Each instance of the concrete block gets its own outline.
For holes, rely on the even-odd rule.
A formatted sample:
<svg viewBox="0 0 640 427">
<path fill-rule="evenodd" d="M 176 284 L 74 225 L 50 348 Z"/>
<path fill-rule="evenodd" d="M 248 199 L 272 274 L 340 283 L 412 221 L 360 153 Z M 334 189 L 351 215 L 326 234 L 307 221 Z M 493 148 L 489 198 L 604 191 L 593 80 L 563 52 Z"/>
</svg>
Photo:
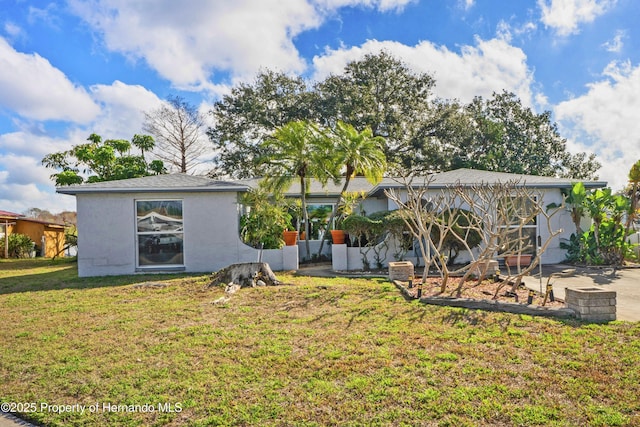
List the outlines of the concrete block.
<svg viewBox="0 0 640 427">
<path fill-rule="evenodd" d="M 389 279 L 391 280 L 408 281 L 409 277 L 414 277 L 414 266 L 412 262 L 408 261 L 400 261 L 398 262 L 389 262 Z"/>
<path fill-rule="evenodd" d="M 608 291 L 598 287 L 587 288 L 565 289 L 565 300 L 567 307 L 575 311 L 578 318 L 583 320 L 596 322 L 616 320 L 616 291 Z"/>
<path fill-rule="evenodd" d="M 286 271 L 294 270 L 297 271 L 299 267 L 299 255 L 297 246 L 285 246 L 282 248 L 283 254 L 283 270 Z"/>
<path fill-rule="evenodd" d="M 614 314 L 615 316 L 616 311 L 616 307 L 614 306 L 591 306 L 593 307 L 589 307 L 589 314 Z"/>
<path fill-rule="evenodd" d="M 348 266 L 347 245 L 345 244 L 332 244 L 332 269 L 335 271 L 344 271 L 348 270 Z"/>
</svg>

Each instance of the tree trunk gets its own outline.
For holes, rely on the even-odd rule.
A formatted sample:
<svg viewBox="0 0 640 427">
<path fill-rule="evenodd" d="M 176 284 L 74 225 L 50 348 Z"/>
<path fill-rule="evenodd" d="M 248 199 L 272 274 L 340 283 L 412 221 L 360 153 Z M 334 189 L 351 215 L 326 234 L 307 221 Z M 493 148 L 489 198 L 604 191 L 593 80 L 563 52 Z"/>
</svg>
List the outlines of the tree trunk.
<svg viewBox="0 0 640 427">
<path fill-rule="evenodd" d="M 277 278 L 271 269 L 268 263 L 260 262 L 254 263 L 241 263 L 233 264 L 220 270 L 212 275 L 212 280 L 206 287 L 211 287 L 223 284 L 228 285 L 233 284 L 241 287 L 270 286 L 274 286 L 283 284 Z"/>
<path fill-rule="evenodd" d="M 310 235 L 310 227 L 308 213 L 306 203 L 306 182 L 305 177 L 301 175 L 300 177 L 301 195 L 302 210 L 303 214 L 304 224 L 306 254 L 307 259 L 311 259 L 310 245 L 309 241 L 311 236 Z"/>
<path fill-rule="evenodd" d="M 329 219 L 327 227 L 327 231 L 321 241 L 320 247 L 318 253 L 318 259 L 321 256 L 325 240 L 328 240 L 329 231 L 339 208 L 340 203 L 342 200 L 347 190 L 350 180 L 350 175 L 348 170 L 347 173 L 346 180 L 340 193 L 336 204 Z"/>
</svg>

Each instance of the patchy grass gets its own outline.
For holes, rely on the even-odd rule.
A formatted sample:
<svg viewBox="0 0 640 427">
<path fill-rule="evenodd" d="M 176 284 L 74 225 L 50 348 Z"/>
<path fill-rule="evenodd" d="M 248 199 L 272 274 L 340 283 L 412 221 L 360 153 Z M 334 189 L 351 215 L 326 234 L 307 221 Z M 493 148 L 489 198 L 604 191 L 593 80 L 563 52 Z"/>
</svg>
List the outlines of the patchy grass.
<svg viewBox="0 0 640 427">
<path fill-rule="evenodd" d="M 383 280 L 319 279 L 278 275 L 292 286 L 240 290 L 225 304 L 211 303 L 223 295 L 221 288 L 204 289 L 208 276 L 142 276 L 78 279 L 73 263 L 42 261 L 0 262 L 0 340 L 3 350 L 0 360 L 0 402 L 36 403 L 36 410 L 21 416 L 51 426 L 242 425 L 506 425 L 607 426 L 640 425 L 640 324 L 621 322 L 595 325 L 508 314 L 426 306 L 403 299 L 393 285 Z M 85 414 L 42 410 L 42 404 L 86 404 Z M 154 412 L 108 411 L 107 405 L 152 405 Z M 167 283 L 165 287 L 139 286 L 148 281 Z M 91 413 L 88 406 L 97 404 L 99 409 Z"/>
</svg>

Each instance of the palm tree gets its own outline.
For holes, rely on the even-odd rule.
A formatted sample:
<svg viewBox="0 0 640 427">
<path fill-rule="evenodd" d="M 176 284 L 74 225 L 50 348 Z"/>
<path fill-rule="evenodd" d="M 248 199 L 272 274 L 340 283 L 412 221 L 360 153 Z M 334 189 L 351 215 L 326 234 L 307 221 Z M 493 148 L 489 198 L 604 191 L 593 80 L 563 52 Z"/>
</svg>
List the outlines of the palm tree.
<svg viewBox="0 0 640 427">
<path fill-rule="evenodd" d="M 309 231 L 309 219 L 306 204 L 307 187 L 310 178 L 315 178 L 324 186 L 330 178 L 337 179 L 336 162 L 332 158 L 330 142 L 315 125 L 307 121 L 292 121 L 276 129 L 272 137 L 263 142 L 263 147 L 266 151 L 264 162 L 267 172 L 265 180 L 268 185 L 279 191 L 284 191 L 297 179 L 300 184 L 300 195 L 306 236 L 306 255 L 310 256 Z"/>
<path fill-rule="evenodd" d="M 142 158 L 146 163 L 145 156 L 145 152 L 151 151 L 155 146 L 155 142 L 153 138 L 149 135 L 143 135 L 135 134 L 132 139 L 132 144 L 139 149 L 140 149 Z"/>
<path fill-rule="evenodd" d="M 365 128 L 362 132 L 359 132 L 350 124 L 339 121 L 332 133 L 334 145 L 333 149 L 338 159 L 338 165 L 344 169 L 345 181 L 329 220 L 329 226 L 331 226 L 346 193 L 351 180 L 355 175 L 363 175 L 372 184 L 377 184 L 382 180 L 386 167 L 386 158 L 384 153 L 385 139 L 380 136 L 374 136 L 370 127 Z M 324 238 L 321 243 L 318 255 L 323 251 Z"/>
</svg>

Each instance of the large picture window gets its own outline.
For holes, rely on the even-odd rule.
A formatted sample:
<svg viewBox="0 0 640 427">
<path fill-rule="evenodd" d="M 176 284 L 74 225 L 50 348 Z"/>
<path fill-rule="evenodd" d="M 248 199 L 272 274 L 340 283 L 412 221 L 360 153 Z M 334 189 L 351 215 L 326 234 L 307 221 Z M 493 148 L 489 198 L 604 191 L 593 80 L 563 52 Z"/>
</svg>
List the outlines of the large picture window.
<svg viewBox="0 0 640 427">
<path fill-rule="evenodd" d="M 183 251 L 183 208 L 181 200 L 137 200 L 136 205 L 138 260 L 138 266 L 142 267 L 165 266 L 184 266 Z"/>
</svg>

